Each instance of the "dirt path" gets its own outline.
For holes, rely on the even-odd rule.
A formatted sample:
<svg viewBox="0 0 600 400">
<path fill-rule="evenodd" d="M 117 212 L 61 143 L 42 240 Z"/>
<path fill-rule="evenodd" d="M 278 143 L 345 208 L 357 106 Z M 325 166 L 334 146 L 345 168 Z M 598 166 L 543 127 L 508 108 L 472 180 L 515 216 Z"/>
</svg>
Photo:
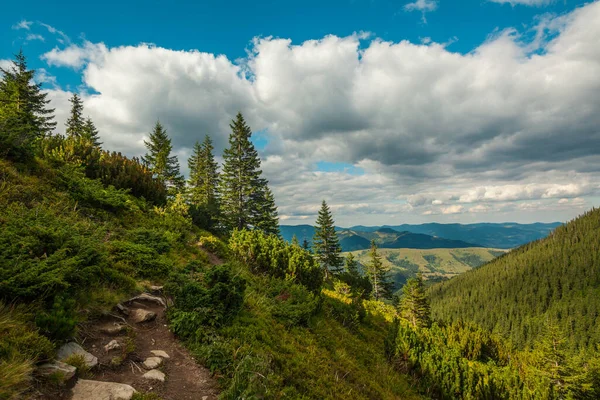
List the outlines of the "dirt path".
<svg viewBox="0 0 600 400">
<path fill-rule="evenodd" d="M 190 354 L 176 339 L 168 329 L 164 308 L 152 302 L 137 300 L 126 305 L 132 311 L 139 309 L 155 312 L 158 316 L 152 322 L 132 323 L 131 318 L 126 317 L 127 323 L 125 331 L 114 335 L 103 332 L 102 328 L 125 324 L 115 312 L 115 317 L 109 316 L 86 327 L 82 339 L 82 346 L 89 352 L 98 357 L 99 363 L 89 379 L 128 384 L 138 391 L 155 393 L 165 400 L 212 400 L 218 397 L 218 385 L 207 369 L 197 364 Z M 169 356 L 158 369 L 166 375 L 165 382 L 145 379 L 141 376 L 148 371 L 141 365 L 146 358 L 154 356 L 151 350 L 161 350 L 166 352 Z M 106 352 L 104 347 L 114 339 L 121 344 L 121 348 Z M 115 364 L 119 357 L 123 358 L 119 366 Z"/>
</svg>

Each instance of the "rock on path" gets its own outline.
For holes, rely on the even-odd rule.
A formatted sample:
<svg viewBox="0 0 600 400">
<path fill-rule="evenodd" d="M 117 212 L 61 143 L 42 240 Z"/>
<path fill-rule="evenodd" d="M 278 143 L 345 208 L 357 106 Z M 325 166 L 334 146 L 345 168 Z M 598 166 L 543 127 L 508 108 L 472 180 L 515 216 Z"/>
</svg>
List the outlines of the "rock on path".
<svg viewBox="0 0 600 400">
<path fill-rule="evenodd" d="M 156 318 L 157 314 L 151 311 L 146 310 L 142 309 L 133 309 L 130 314 L 130 318 L 133 322 L 137 323 L 148 322 L 153 320 Z"/>
<path fill-rule="evenodd" d="M 144 368 L 148 369 L 149 370 L 154 369 L 162 365 L 163 359 L 159 357 L 148 357 L 143 363 Z"/>
<path fill-rule="evenodd" d="M 151 353 L 156 356 L 159 357 L 166 359 L 169 359 L 170 357 L 165 351 L 161 350 L 151 350 Z"/>
<path fill-rule="evenodd" d="M 76 372 L 76 368 L 68 364 L 58 361 L 54 361 L 47 363 L 43 364 L 37 368 L 37 374 L 43 377 L 53 377 L 58 378 L 61 382 L 65 382 L 69 380 L 74 376 Z"/>
<path fill-rule="evenodd" d="M 73 355 L 82 355 L 84 359 L 86 365 L 90 368 L 95 367 L 98 363 L 98 358 L 84 350 L 80 345 L 74 342 L 69 342 L 58 349 L 57 354 L 57 358 L 62 361 L 63 361 Z"/>
<path fill-rule="evenodd" d="M 156 369 L 152 369 L 144 374 L 143 378 L 150 380 L 157 380 L 161 382 L 165 382 L 165 374 L 161 371 Z"/>
<path fill-rule="evenodd" d="M 72 390 L 72 396 L 71 400 L 130 400 L 137 391 L 129 385 L 117 383 L 79 379 Z"/>
</svg>

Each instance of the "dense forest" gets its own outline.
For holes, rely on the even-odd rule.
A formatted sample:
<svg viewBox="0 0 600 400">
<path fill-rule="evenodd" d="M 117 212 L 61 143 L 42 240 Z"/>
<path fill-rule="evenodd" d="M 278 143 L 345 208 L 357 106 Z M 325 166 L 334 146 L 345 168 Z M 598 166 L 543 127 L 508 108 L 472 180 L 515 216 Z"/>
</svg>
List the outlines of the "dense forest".
<svg viewBox="0 0 600 400">
<path fill-rule="evenodd" d="M 433 316 L 437 319 L 449 321 L 457 319 L 474 322 L 510 340 L 512 344 L 521 349 L 533 347 L 549 324 L 556 324 L 568 341 L 564 344 L 570 355 L 593 351 L 600 340 L 600 209 L 593 209 L 575 220 L 558 228 L 546 238 L 521 247 L 475 270 L 463 274 L 447 282 L 434 286 L 431 290 Z"/>
<path fill-rule="evenodd" d="M 84 101 L 74 94 L 64 136 L 53 120 L 53 109 L 21 52 L 9 68 L 1 70 L 0 106 L 0 399 L 39 398 L 50 390 L 56 398 L 69 398 L 68 386 L 38 377 L 37 366 L 56 357 L 56 348 L 67 340 L 83 340 L 88 324 L 114 310 L 115 305 L 152 284 L 164 285 L 169 327 L 196 359 L 219 380 L 221 398 L 326 399 L 466 398 L 600 398 L 600 356 L 596 348 L 594 294 L 598 294 L 598 210 L 556 231 L 550 238 L 518 249 L 494 262 L 427 291 L 421 275 L 408 280 L 397 297 L 389 265 L 383 262 L 377 243 L 371 240 L 368 259 L 358 264 L 352 253 L 343 258 L 332 211 L 323 199 L 312 240 L 286 242 L 280 237 L 276 201 L 260 168 L 262 162 L 251 140 L 252 132 L 241 113 L 233 116 L 222 166 L 217 164 L 210 136 L 196 143 L 189 161 L 190 177 L 183 177 L 167 129 L 161 122 L 150 123 L 145 155 L 131 158 L 102 148 L 101 133 L 85 115 Z M 92 371 L 78 370 L 78 375 L 101 379 L 106 368 L 118 370 L 131 354 L 125 353 L 112 364 Z M 500 324 L 499 320 L 531 328 L 532 334 Z M 138 400 L 159 399 L 155 394 L 141 391 L 133 396 Z M 587 322 L 573 323 L 575 315 Z"/>
</svg>

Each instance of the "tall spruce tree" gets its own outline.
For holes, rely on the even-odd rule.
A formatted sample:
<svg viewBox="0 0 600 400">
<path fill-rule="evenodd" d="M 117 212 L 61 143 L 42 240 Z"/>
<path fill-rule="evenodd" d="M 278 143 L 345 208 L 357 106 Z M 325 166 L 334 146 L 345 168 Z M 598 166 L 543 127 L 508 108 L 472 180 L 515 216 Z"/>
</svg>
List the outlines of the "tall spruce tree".
<svg viewBox="0 0 600 400">
<path fill-rule="evenodd" d="M 202 144 L 196 142 L 191 156 L 188 160 L 188 165 L 190 172 L 190 176 L 188 183 L 190 190 L 190 202 L 192 205 L 204 207 L 216 212 L 218 207 L 219 187 L 219 180 L 218 165 L 215 160 L 213 152 L 214 148 L 210 136 L 206 135 Z"/>
<path fill-rule="evenodd" d="M 93 147 L 101 147 L 102 143 L 99 138 L 99 133 L 93 122 L 89 116 L 85 122 L 83 129 L 83 133 L 82 137 L 92 143 Z"/>
<path fill-rule="evenodd" d="M 26 58 L 21 50 L 8 69 L 0 68 L 2 76 L 0 80 L 0 155 L 18 160 L 25 160 L 33 157 L 33 146 L 36 140 L 51 134 L 56 125 L 54 121 L 54 110 L 47 107 L 50 102 L 47 98 L 47 93 L 42 92 L 40 83 L 33 83 L 35 70 L 28 70 Z"/>
<path fill-rule="evenodd" d="M 409 321 L 410 324 L 414 327 L 428 327 L 431 322 L 431 317 L 430 306 L 428 298 L 425 292 L 425 286 L 421 274 L 419 273 L 416 278 L 410 278 L 402 288 L 402 294 L 399 305 L 399 313 L 401 317 Z"/>
<path fill-rule="evenodd" d="M 83 117 L 83 102 L 79 96 L 75 92 L 69 100 L 71 104 L 71 110 L 70 115 L 66 123 L 66 132 L 67 136 L 79 138 L 84 137 L 85 132 L 86 128 L 86 122 Z"/>
<path fill-rule="evenodd" d="M 277 211 L 273 196 L 269 189 L 267 180 L 261 177 L 260 162 L 259 156 L 250 139 L 252 133 L 250 128 L 246 123 L 242 114 L 238 113 L 230 125 L 232 131 L 229 138 L 229 148 L 225 149 L 223 157 L 224 163 L 220 182 L 221 204 L 221 217 L 226 228 L 230 230 L 249 228 L 261 229 L 269 233 L 278 233 L 277 216 Z"/>
<path fill-rule="evenodd" d="M 170 195 L 173 196 L 183 188 L 184 180 L 180 173 L 179 163 L 175 155 L 171 156 L 172 148 L 171 140 L 168 136 L 166 131 L 159 121 L 157 121 L 153 130 L 150 135 L 149 141 L 143 141 L 149 151 L 141 159 L 147 167 L 152 171 L 153 175 L 162 181 L 166 186 Z"/>
<path fill-rule="evenodd" d="M 372 292 L 376 301 L 384 298 L 389 299 L 391 298 L 393 290 L 393 283 L 389 275 L 390 268 L 385 266 L 384 265 L 381 260 L 381 256 L 377 253 L 377 246 L 374 240 L 372 239 L 370 253 L 371 260 L 366 266 L 366 272 L 372 286 Z"/>
<path fill-rule="evenodd" d="M 322 205 L 317 218 L 313 240 L 313 250 L 320 264 L 324 270 L 326 279 L 330 278 L 332 274 L 340 273 L 343 265 L 343 260 L 341 256 L 341 247 L 339 243 L 339 239 L 335 230 L 335 226 L 332 214 L 325 200 L 323 200 Z"/>
</svg>

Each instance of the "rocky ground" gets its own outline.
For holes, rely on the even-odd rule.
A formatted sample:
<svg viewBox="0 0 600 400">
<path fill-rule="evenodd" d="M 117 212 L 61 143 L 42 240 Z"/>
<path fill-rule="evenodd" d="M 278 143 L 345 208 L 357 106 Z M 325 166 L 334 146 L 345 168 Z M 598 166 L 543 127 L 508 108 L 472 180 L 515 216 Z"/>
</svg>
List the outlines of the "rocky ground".
<svg viewBox="0 0 600 400">
<path fill-rule="evenodd" d="M 154 293 L 145 293 L 117 306 L 115 311 L 88 325 L 82 331 L 80 343 L 69 342 L 57 351 L 57 360 L 39 367 L 38 374 L 41 382 L 55 382 L 40 385 L 37 392 L 29 399 L 84 400 L 112 400 L 131 399 L 135 392 L 155 393 L 165 400 L 212 400 L 218 397 L 218 384 L 207 369 L 199 365 L 168 329 L 165 314 L 167 300 L 160 296 L 160 288 L 154 288 Z"/>
</svg>

